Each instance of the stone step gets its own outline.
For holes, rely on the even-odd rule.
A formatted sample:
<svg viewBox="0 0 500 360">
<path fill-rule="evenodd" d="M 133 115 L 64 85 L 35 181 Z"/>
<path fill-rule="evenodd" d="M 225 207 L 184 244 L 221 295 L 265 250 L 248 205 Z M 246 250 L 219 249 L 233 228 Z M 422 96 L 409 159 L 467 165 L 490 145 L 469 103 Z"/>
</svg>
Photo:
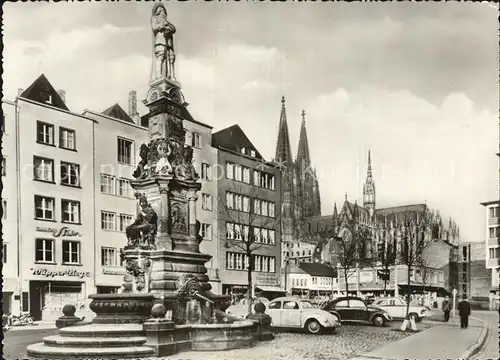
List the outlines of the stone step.
<svg viewBox="0 0 500 360">
<path fill-rule="evenodd" d="M 96 348 L 109 347 L 115 347 L 140 346 L 144 345 L 147 340 L 147 338 L 143 336 L 136 336 L 132 337 L 128 336 L 124 337 L 69 337 L 58 335 L 53 335 L 44 338 L 43 340 L 45 345 L 57 347 L 92 347 Z"/>
<path fill-rule="evenodd" d="M 144 346 L 114 347 L 99 348 L 97 347 L 75 348 L 69 347 L 61 347 L 49 346 L 43 343 L 38 343 L 28 346 L 27 351 L 27 355 L 32 358 L 39 359 L 87 359 L 91 358 L 106 359 L 144 358 L 154 356 L 154 349 Z"/>
<path fill-rule="evenodd" d="M 144 336 L 143 325 L 141 324 L 88 324 L 86 325 L 79 325 L 62 328 L 59 332 L 61 336 L 68 337 L 88 338 L 111 337 Z"/>
</svg>

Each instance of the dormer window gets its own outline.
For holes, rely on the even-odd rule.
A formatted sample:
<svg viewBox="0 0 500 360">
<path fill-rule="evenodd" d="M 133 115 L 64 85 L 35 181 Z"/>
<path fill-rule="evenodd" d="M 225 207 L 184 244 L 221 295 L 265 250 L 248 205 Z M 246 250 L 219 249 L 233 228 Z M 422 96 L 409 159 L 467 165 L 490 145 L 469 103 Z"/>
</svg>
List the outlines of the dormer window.
<svg viewBox="0 0 500 360">
<path fill-rule="evenodd" d="M 42 93 L 43 99 L 45 103 L 52 104 L 52 95 L 48 93 L 44 93 L 43 94 Z"/>
<path fill-rule="evenodd" d="M 255 158 L 256 154 L 255 150 L 251 150 L 250 153 L 253 158 L 254 156 Z"/>
<path fill-rule="evenodd" d="M 241 148 L 241 153 L 244 154 L 246 154 L 246 148 L 244 147 Z"/>
</svg>

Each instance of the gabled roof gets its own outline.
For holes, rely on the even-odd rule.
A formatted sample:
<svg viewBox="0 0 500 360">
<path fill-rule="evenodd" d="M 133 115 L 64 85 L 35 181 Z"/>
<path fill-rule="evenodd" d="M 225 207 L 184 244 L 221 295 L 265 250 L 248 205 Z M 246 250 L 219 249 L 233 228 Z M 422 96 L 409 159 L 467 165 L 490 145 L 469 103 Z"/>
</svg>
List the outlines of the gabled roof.
<svg viewBox="0 0 500 360">
<path fill-rule="evenodd" d="M 327 265 L 319 263 L 314 263 L 304 262 L 299 264 L 300 268 L 307 273 L 312 276 L 331 277 L 335 277 L 337 276 L 337 272 L 336 268 L 333 268 Z"/>
<path fill-rule="evenodd" d="M 256 154 L 255 158 L 262 159 L 261 155 L 240 127 L 240 126 L 236 124 L 212 134 L 212 146 L 225 148 L 236 152 L 241 153 L 241 149 L 244 148 L 247 150 L 254 150 Z"/>
<path fill-rule="evenodd" d="M 66 105 L 58 93 L 47 79 L 44 74 L 41 74 L 28 88 L 21 93 L 20 97 L 21 97 L 37 102 L 50 105 L 63 110 L 69 111 Z M 51 96 L 51 101 L 49 104 L 47 101 L 47 96 Z"/>
<path fill-rule="evenodd" d="M 103 115 L 105 115 L 121 120 L 131 123 L 135 123 L 131 118 L 123 109 L 120 105 L 116 103 L 102 112 Z"/>
</svg>

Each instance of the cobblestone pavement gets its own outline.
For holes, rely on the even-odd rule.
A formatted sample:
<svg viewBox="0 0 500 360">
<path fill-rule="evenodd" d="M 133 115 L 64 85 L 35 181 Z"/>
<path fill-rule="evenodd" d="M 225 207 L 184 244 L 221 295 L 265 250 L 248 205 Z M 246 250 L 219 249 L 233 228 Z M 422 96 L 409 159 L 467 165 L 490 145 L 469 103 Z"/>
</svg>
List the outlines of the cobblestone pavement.
<svg viewBox="0 0 500 360">
<path fill-rule="evenodd" d="M 280 359 L 293 360 L 343 360 L 367 352 L 391 342 L 396 341 L 412 334 L 396 331 L 402 322 L 393 322 L 390 326 L 381 328 L 363 325 L 343 325 L 336 334 L 311 335 L 300 332 L 283 332 L 276 334 L 276 339 L 269 342 L 261 342 L 251 349 L 230 350 L 222 352 L 185 352 L 161 358 L 163 360 L 262 360 L 276 360 Z M 424 330 L 435 325 L 430 323 L 420 323 L 417 328 Z"/>
</svg>

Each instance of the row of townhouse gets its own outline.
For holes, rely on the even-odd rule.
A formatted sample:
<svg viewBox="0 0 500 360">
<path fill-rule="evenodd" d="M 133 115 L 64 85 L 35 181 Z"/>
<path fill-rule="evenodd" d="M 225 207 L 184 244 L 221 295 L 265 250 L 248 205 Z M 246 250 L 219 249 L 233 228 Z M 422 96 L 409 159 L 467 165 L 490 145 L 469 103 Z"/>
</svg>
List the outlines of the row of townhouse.
<svg viewBox="0 0 500 360">
<path fill-rule="evenodd" d="M 2 202 L 3 244 L 2 248 L 4 313 L 30 312 L 36 320 L 60 317 L 62 306 L 69 303 L 76 304 L 79 314 L 89 313 L 88 294 L 117 292 L 120 287 L 125 270 L 120 260 L 120 249 L 126 244 L 125 229 L 136 218 L 137 204 L 130 184 L 139 156 L 140 145 L 148 141 L 147 117 L 138 115 L 136 93 L 130 92 L 128 113 L 116 104 L 102 112 L 86 110 L 81 114 L 70 111 L 67 106 L 64 91 L 57 91 L 42 74 L 30 87 L 19 93 L 15 101 L 2 101 L 3 122 L 2 131 L 2 177 L 3 183 Z M 245 259 L 240 249 L 227 248 L 226 237 L 235 235 L 228 232 L 234 222 L 232 214 L 259 213 L 259 219 L 279 219 L 280 181 L 278 168 L 265 162 L 238 125 L 212 134 L 212 127 L 192 119 L 184 121 L 187 142 L 194 148 L 194 162 L 202 184 L 197 203 L 197 214 L 204 240 L 201 244 L 201 251 L 213 257 L 206 267 L 215 294 L 246 286 Z M 263 221 L 259 234 L 262 238 L 262 246 L 253 254 L 260 264 L 254 275 L 257 285 L 279 287 L 280 242 L 279 221 Z"/>
</svg>

